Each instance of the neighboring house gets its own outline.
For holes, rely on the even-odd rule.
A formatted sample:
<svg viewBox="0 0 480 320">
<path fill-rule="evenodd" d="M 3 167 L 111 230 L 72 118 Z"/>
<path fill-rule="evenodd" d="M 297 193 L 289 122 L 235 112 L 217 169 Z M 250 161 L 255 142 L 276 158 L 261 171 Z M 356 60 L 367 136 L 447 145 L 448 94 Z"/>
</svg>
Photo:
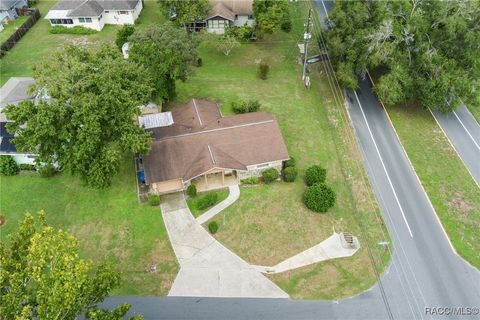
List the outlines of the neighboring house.
<svg viewBox="0 0 480 320">
<path fill-rule="evenodd" d="M 34 164 L 35 154 L 18 152 L 12 142 L 13 137 L 15 136 L 6 131 L 6 124 L 9 122 L 2 110 L 7 106 L 11 104 L 15 105 L 22 101 L 33 99 L 36 97 L 28 93 L 29 88 L 34 82 L 33 78 L 19 77 L 11 77 L 0 89 L 0 155 L 11 155 L 18 164 Z"/>
<path fill-rule="evenodd" d="M 276 120 L 265 112 L 259 112 L 223 117 L 216 103 L 210 101 L 194 99 L 186 104 L 175 109 L 170 113 L 160 113 L 151 115 L 141 116 L 139 122 L 147 130 L 152 132 L 153 140 L 150 153 L 142 158 L 144 173 L 145 183 L 151 187 L 151 191 L 160 194 L 184 190 L 191 182 L 202 190 L 217 188 L 221 188 L 233 183 L 237 184 L 240 179 L 256 176 L 260 176 L 262 171 L 268 168 L 274 168 L 280 172 L 284 160 L 290 159 L 287 150 Z"/>
<path fill-rule="evenodd" d="M 254 0 L 211 0 L 212 8 L 205 20 L 207 31 L 211 33 L 222 34 L 224 33 L 226 28 L 234 26 L 252 25 L 254 22 L 252 5 Z"/>
<path fill-rule="evenodd" d="M 17 8 L 21 8 L 28 7 L 28 3 L 27 0 L 1 0 L 0 3 L 0 22 L 4 22 L 8 23 L 9 21 L 14 20 L 18 17 L 18 15 L 16 11 Z"/>
<path fill-rule="evenodd" d="M 67 27 L 82 26 L 100 31 L 107 24 L 115 24 L 120 25 L 129 24 L 133 24 L 139 16 L 143 6 L 141 0 L 60 0 L 47 14 L 44 18 L 49 20 L 52 26 L 63 26 Z"/>
</svg>

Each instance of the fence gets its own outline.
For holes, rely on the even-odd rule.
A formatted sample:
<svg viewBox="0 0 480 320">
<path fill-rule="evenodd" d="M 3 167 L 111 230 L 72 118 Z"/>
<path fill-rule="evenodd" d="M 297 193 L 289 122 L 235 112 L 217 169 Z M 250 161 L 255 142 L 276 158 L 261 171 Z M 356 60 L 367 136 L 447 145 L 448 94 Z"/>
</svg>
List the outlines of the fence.
<svg viewBox="0 0 480 320">
<path fill-rule="evenodd" d="M 6 41 L 1 44 L 0 49 L 0 60 L 5 55 L 7 51 L 11 50 L 11 49 L 40 18 L 40 13 L 38 9 L 27 8 L 18 10 L 20 15 L 28 15 L 29 17 L 21 26 L 16 32 L 11 35 Z"/>
</svg>

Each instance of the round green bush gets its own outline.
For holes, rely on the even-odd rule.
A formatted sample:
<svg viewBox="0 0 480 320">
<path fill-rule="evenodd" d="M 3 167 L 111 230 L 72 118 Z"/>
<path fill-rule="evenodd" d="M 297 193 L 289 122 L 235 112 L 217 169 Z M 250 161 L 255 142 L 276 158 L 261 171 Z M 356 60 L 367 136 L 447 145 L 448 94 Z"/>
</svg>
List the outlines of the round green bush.
<svg viewBox="0 0 480 320">
<path fill-rule="evenodd" d="M 45 164 L 41 166 L 38 171 L 41 177 L 45 178 L 49 178 L 54 176 L 56 172 L 55 168 L 51 165 L 49 164 Z"/>
<path fill-rule="evenodd" d="M 317 183 L 321 183 L 325 182 L 326 176 L 326 170 L 318 165 L 314 165 L 307 168 L 307 169 L 305 173 L 305 181 L 307 185 L 307 186 L 311 186 Z"/>
<path fill-rule="evenodd" d="M 284 161 L 284 165 L 283 163 L 284 168 L 293 167 L 297 166 L 296 165 L 296 160 L 292 157 L 288 160 Z"/>
<path fill-rule="evenodd" d="M 294 182 L 296 178 L 298 173 L 296 168 L 294 167 L 286 167 L 283 171 L 283 180 L 286 182 Z"/>
<path fill-rule="evenodd" d="M 208 224 L 208 228 L 211 234 L 215 234 L 218 230 L 218 225 L 216 221 L 212 221 Z"/>
<path fill-rule="evenodd" d="M 158 206 L 160 203 L 160 197 L 159 195 L 151 194 L 148 197 L 148 202 L 150 206 Z"/>
<path fill-rule="evenodd" d="M 269 168 L 271 169 L 264 170 L 262 173 L 263 180 L 265 183 L 269 183 L 273 182 L 278 179 L 279 174 L 277 170 L 273 168 Z"/>
<path fill-rule="evenodd" d="M 325 212 L 334 206 L 336 198 L 335 192 L 329 187 L 323 183 L 319 183 L 312 186 L 308 187 L 304 194 L 303 199 L 305 206 L 309 209 L 313 211 L 320 212 Z"/>
<path fill-rule="evenodd" d="M 17 174 L 18 172 L 18 166 L 12 156 L 11 156 L 5 155 L 7 156 L 0 156 L 0 173 L 7 176 L 12 176 Z"/>
<path fill-rule="evenodd" d="M 195 197 L 197 194 L 197 190 L 195 185 L 191 184 L 187 187 L 187 188 L 186 192 L 189 197 Z"/>
</svg>

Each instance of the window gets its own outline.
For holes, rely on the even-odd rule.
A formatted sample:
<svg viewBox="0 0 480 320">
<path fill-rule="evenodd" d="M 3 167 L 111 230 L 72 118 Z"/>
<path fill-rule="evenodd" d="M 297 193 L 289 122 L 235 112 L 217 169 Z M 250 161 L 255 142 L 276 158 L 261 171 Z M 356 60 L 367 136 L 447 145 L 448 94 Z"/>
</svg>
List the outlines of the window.
<svg viewBox="0 0 480 320">
<path fill-rule="evenodd" d="M 73 20 L 71 19 L 50 19 L 50 21 L 52 25 L 67 24 L 73 24 Z"/>
<path fill-rule="evenodd" d="M 92 22 L 92 18 L 78 18 L 80 23 L 90 23 Z"/>
<path fill-rule="evenodd" d="M 265 164 L 260 164 L 255 167 L 259 168 L 262 168 L 269 167 L 269 163 L 263 163 Z"/>
<path fill-rule="evenodd" d="M 128 15 L 128 11 L 119 11 L 119 14 L 124 15 Z"/>
<path fill-rule="evenodd" d="M 253 15 L 248 15 L 248 19 L 250 20 L 253 20 Z"/>
<path fill-rule="evenodd" d="M 92 22 L 92 18 L 85 18 L 85 22 L 87 23 L 91 23 Z"/>
<path fill-rule="evenodd" d="M 111 11 L 104 11 L 105 13 L 109 13 Z"/>
</svg>

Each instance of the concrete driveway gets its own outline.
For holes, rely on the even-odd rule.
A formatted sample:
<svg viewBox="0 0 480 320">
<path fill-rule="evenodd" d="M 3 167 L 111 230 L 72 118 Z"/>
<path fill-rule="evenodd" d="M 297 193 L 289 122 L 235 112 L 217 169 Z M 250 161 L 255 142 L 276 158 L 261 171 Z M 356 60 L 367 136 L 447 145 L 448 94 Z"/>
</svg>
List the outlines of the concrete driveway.
<svg viewBox="0 0 480 320">
<path fill-rule="evenodd" d="M 267 278 L 261 274 L 261 268 L 252 266 L 229 250 L 212 237 L 194 218 L 189 211 L 182 193 L 163 196 L 161 206 L 163 218 L 171 242 L 181 268 L 170 291 L 169 296 L 233 297 L 266 298 L 288 298 L 288 295 Z"/>
</svg>

